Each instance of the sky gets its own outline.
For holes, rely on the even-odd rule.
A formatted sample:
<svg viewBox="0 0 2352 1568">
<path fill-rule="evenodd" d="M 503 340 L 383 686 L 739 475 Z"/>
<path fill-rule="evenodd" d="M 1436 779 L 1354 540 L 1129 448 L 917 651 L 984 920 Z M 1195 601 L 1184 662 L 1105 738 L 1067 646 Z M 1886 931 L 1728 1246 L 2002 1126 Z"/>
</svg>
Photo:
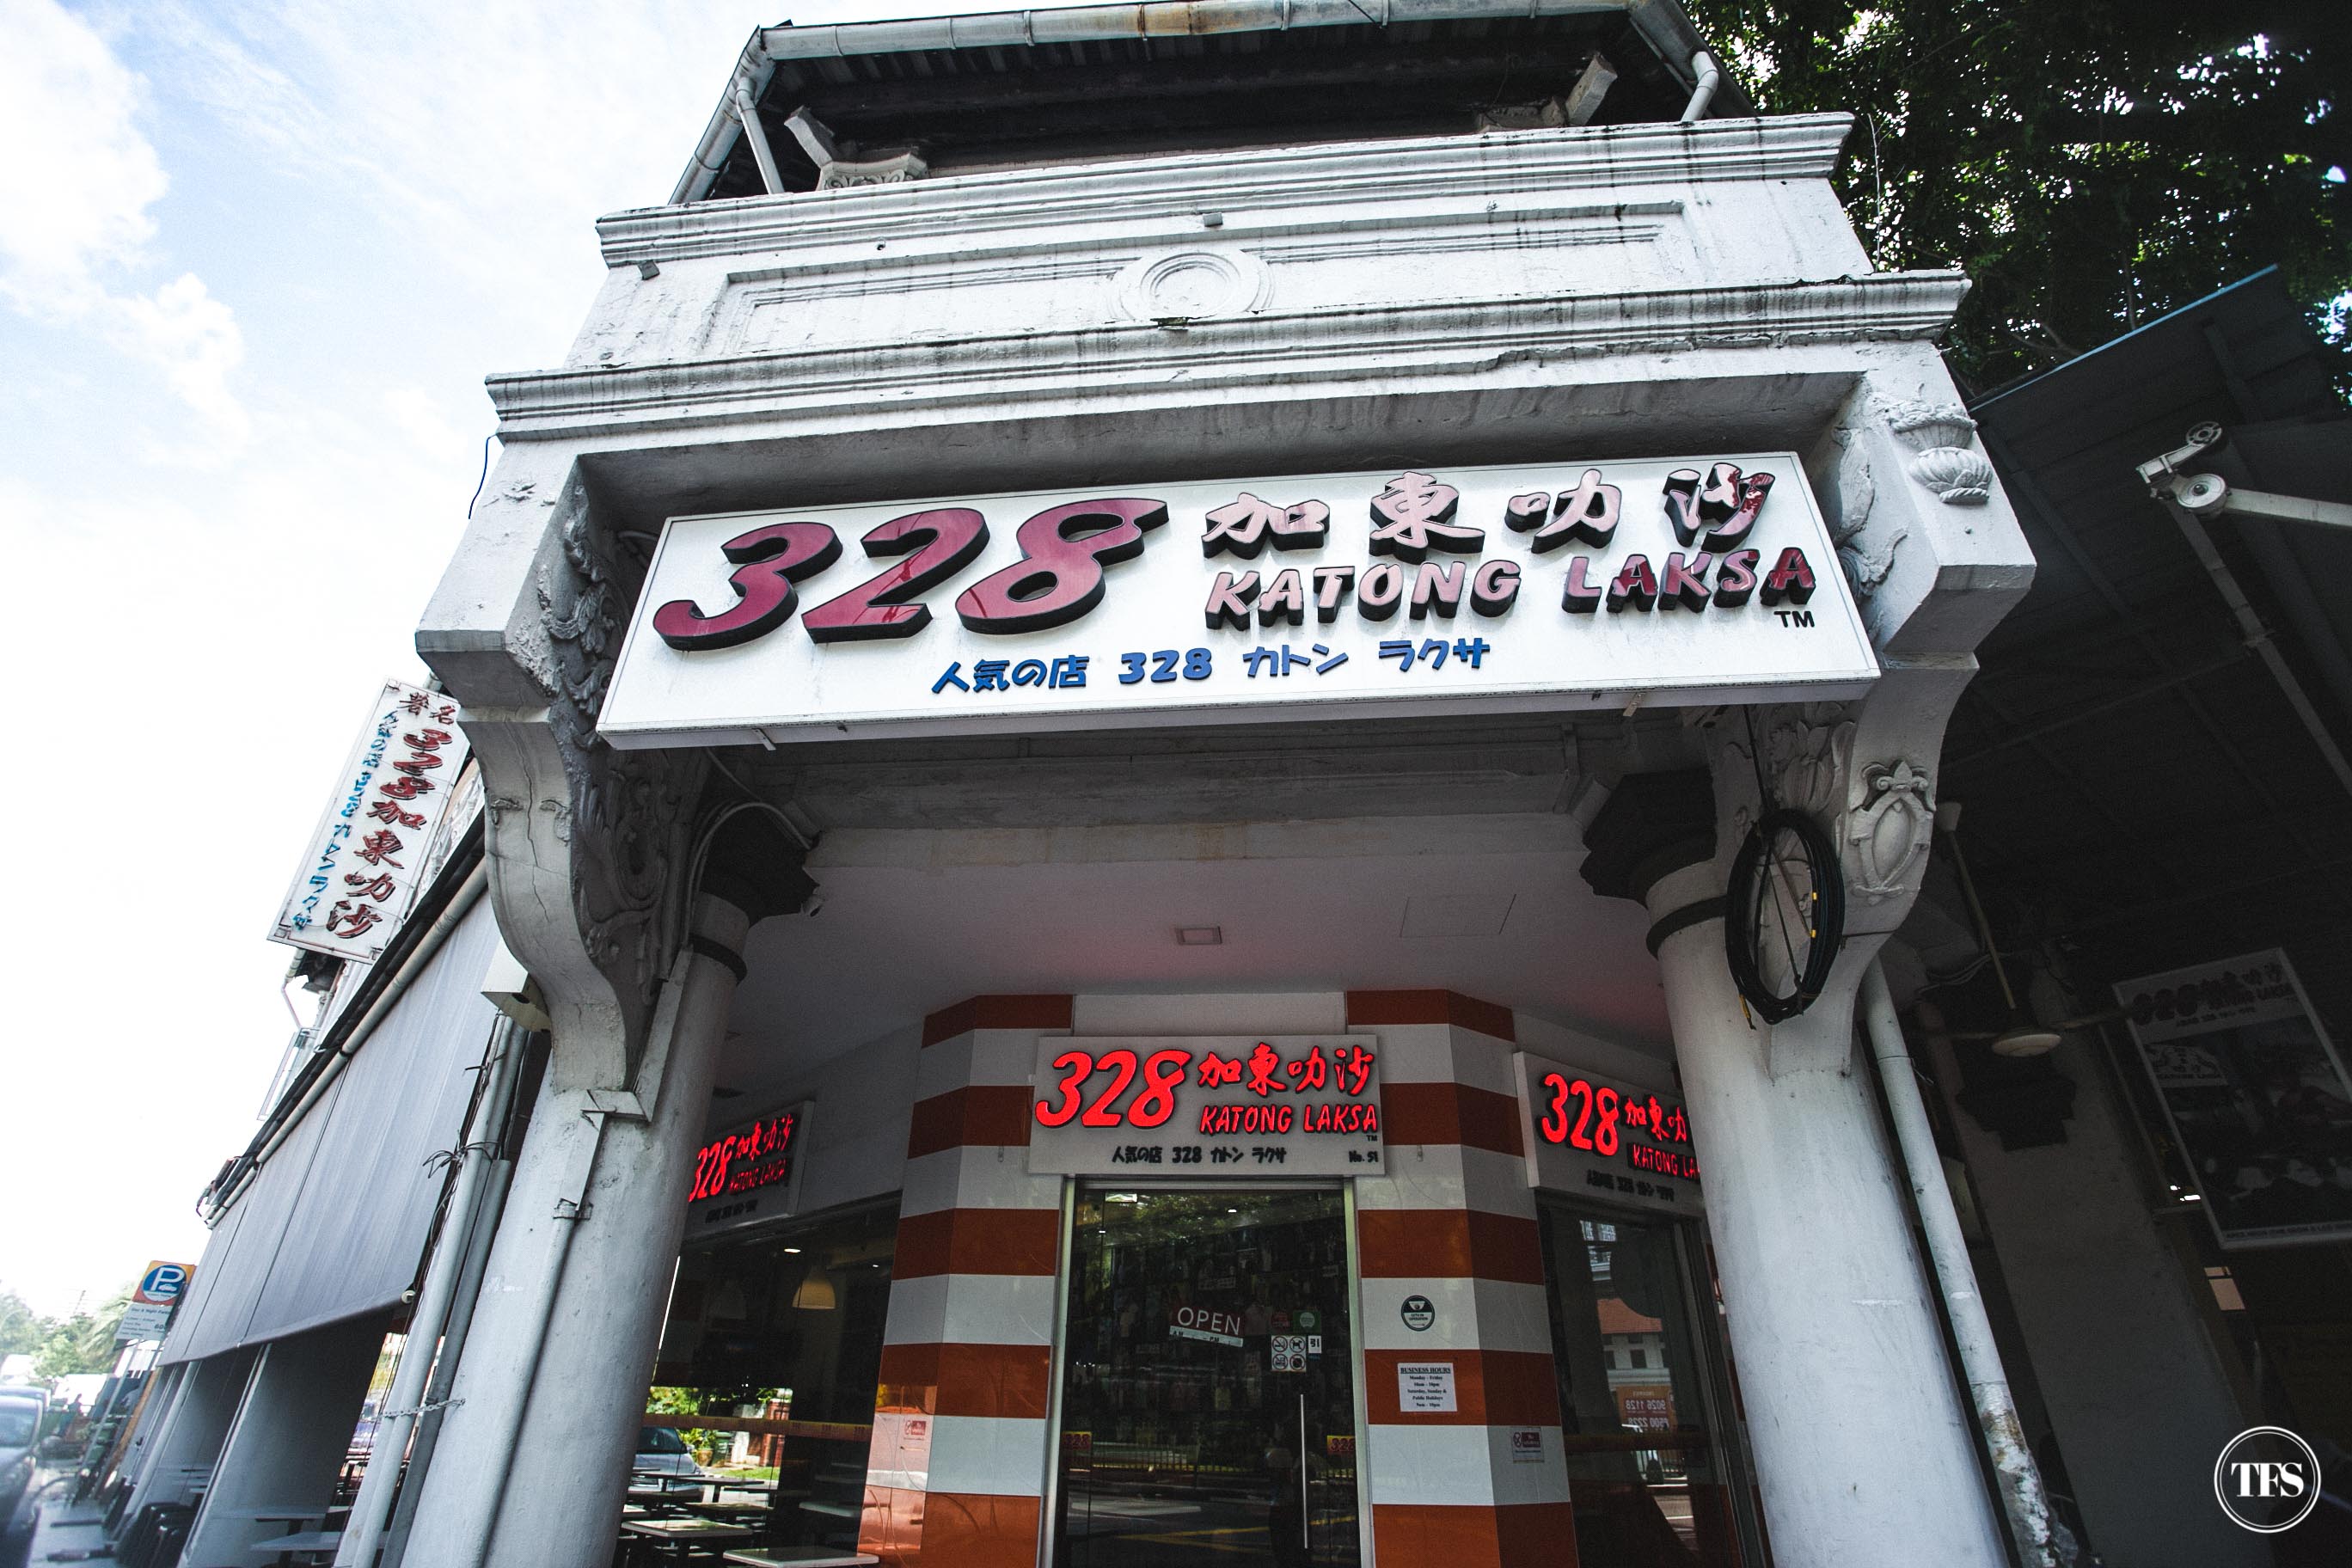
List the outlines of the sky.
<svg viewBox="0 0 2352 1568">
<path fill-rule="evenodd" d="M 281 988 L 290 951 L 263 938 L 370 701 L 383 678 L 422 679 L 412 631 L 462 531 L 493 423 L 483 375 L 557 364 L 602 280 L 593 218 L 667 199 L 753 26 L 783 20 L 784 0 L 498 0 L 490 5 L 257 0 L 224 6 L 0 0 L 0 655 L 30 713 L 0 751 L 0 974 L 11 1014 L 0 1032 L 0 1284 L 52 1315 L 99 1303 L 153 1259 L 195 1262 L 206 1237 L 194 1204 L 214 1172 L 249 1141 L 296 1021 Z M 985 0 L 796 0 L 800 25 L 997 8 Z"/>
</svg>

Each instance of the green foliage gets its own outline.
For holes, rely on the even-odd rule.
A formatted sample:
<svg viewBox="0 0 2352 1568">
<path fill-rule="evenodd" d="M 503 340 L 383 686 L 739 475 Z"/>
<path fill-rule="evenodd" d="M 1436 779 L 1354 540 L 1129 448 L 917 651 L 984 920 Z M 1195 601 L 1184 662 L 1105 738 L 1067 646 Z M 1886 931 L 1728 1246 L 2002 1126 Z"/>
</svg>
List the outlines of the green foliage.
<svg viewBox="0 0 2352 1568">
<path fill-rule="evenodd" d="M 1975 283 L 1953 331 L 1948 358 L 1965 386 L 1979 390 L 2052 365 L 2275 262 L 2324 339 L 2342 356 L 2352 275 L 2352 188 L 2329 172 L 2352 170 L 2341 106 L 2352 20 L 2340 0 L 2268 0 L 2247 10 L 2178 0 L 1891 0 L 1878 8 L 1841 0 L 1685 0 L 1701 33 L 1720 44 L 1766 113 L 1844 109 L 1858 116 L 1838 176 L 1839 189 L 1878 268 L 1963 268 Z"/>
<path fill-rule="evenodd" d="M 45 1379 L 77 1373 L 105 1373 L 111 1369 L 118 1349 L 113 1337 L 132 1292 L 125 1286 L 96 1311 L 79 1311 L 64 1318 L 47 1318 L 35 1313 L 17 1292 L 0 1287 L 0 1355 L 28 1354 L 35 1356 L 35 1376 Z"/>
<path fill-rule="evenodd" d="M 63 1320 L 56 1320 L 37 1353 L 36 1374 L 46 1379 L 79 1373 L 100 1373 L 110 1370 L 119 1348 L 113 1337 L 130 1300 L 130 1289 L 120 1290 L 95 1312 L 78 1312 Z"/>
<path fill-rule="evenodd" d="M 0 1356 L 37 1352 L 47 1336 L 47 1329 L 20 1295 L 12 1289 L 0 1287 Z"/>
<path fill-rule="evenodd" d="M 725 1388 L 703 1389 L 661 1385 L 649 1387 L 646 1408 L 648 1413 L 660 1415 L 734 1414 L 737 1405 L 760 1404 L 778 1396 L 781 1389 L 746 1385 Z M 713 1429 L 679 1427 L 677 1434 L 690 1449 L 708 1448 L 722 1453 L 730 1445 L 731 1435 Z"/>
</svg>

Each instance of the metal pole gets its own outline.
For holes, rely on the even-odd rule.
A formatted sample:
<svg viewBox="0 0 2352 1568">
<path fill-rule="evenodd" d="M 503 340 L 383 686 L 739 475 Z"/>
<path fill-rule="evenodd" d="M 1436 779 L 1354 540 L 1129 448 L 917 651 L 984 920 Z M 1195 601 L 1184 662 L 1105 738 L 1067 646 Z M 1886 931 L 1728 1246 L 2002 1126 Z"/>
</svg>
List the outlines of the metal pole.
<svg viewBox="0 0 2352 1568">
<path fill-rule="evenodd" d="M 1298 1395 L 1298 1417 L 1299 1445 L 1297 1468 L 1302 1507 L 1301 1521 L 1302 1547 L 1311 1550 L 1309 1490 L 1307 1468 L 1308 1442 L 1306 1398 L 1303 1390 Z"/>
<path fill-rule="evenodd" d="M 336 1563 L 343 1568 L 371 1568 L 392 1510 L 404 1458 L 421 1410 L 424 1394 L 479 1215 L 480 1201 L 503 1122 L 503 1114 L 522 1052 L 522 1033 L 511 1021 L 500 1018 L 493 1032 L 486 1080 L 473 1118 L 461 1133 L 457 1177 L 442 1234 L 436 1238 L 357 1499 L 338 1546 Z"/>
<path fill-rule="evenodd" d="M 384 1537 L 379 1568 L 398 1568 L 404 1558 L 406 1543 L 451 1400 L 451 1389 L 463 1357 L 481 1285 L 513 1173 L 513 1161 L 502 1157 L 497 1162 L 483 1194 L 452 1312 L 445 1329 L 410 1453 L 408 1469 Z"/>
<path fill-rule="evenodd" d="M 749 84 L 738 81 L 734 95 L 737 113 L 761 174 L 766 193 L 770 195 L 782 194 L 783 189 L 779 171 Z"/>
<path fill-rule="evenodd" d="M 1940 1293 L 1980 1433 L 1999 1480 L 2000 1505 L 2021 1563 L 2031 1568 L 2056 1568 L 2057 1559 L 2042 1484 L 2024 1436 L 1978 1286 L 1883 968 L 1874 957 L 1862 981 L 1862 1012 Z"/>
</svg>

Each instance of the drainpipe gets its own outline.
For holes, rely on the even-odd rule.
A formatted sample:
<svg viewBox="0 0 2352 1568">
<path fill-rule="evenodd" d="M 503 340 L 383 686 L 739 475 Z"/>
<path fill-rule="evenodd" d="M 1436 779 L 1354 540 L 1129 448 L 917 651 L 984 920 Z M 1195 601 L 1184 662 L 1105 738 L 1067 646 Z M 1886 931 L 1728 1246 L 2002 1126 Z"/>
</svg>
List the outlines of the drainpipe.
<svg viewBox="0 0 2352 1568">
<path fill-rule="evenodd" d="M 1861 996 L 1863 1016 L 1950 1328 L 1984 1444 L 1998 1479 L 2000 1503 L 2019 1560 L 2027 1568 L 2058 1568 L 2046 1498 L 2024 1436 L 1979 1290 L 1906 1043 L 1882 966 L 1874 957 L 1863 979 Z"/>
<path fill-rule="evenodd" d="M 494 1163 L 471 1236 L 451 1312 L 426 1390 L 410 1454 L 407 1474 L 385 1534 L 380 1568 L 399 1568 L 451 1398 L 451 1391 L 462 1358 L 485 1271 L 513 1173 L 513 1160 L 502 1157 Z"/>
<path fill-rule="evenodd" d="M 430 1372 L 482 1214 L 482 1194 L 496 1157 L 524 1047 L 523 1030 L 502 1017 L 495 1029 L 487 1080 L 467 1131 L 473 1135 L 457 1150 L 458 1169 L 441 1236 L 437 1238 L 413 1312 L 404 1349 L 371 1449 L 371 1461 L 336 1554 L 338 1568 L 370 1568 L 382 1541 Z"/>
<path fill-rule="evenodd" d="M 766 193 L 771 195 L 782 194 L 784 188 L 749 83 L 739 78 L 734 88 L 734 102 L 737 115 L 759 168 Z"/>
<path fill-rule="evenodd" d="M 1691 63 L 1695 78 L 1694 91 L 1680 117 L 1682 123 L 1694 123 L 1705 118 L 1710 102 L 1721 81 L 1721 70 L 1714 57 L 1702 48 L 1693 54 Z"/>
</svg>

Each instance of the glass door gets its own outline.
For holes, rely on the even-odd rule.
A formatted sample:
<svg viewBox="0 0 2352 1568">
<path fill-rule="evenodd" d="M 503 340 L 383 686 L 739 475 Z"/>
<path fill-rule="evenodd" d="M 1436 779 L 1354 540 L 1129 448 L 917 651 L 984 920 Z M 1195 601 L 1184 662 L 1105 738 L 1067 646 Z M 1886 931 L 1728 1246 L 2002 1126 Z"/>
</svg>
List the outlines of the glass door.
<svg viewBox="0 0 2352 1568">
<path fill-rule="evenodd" d="M 1566 1454 L 1581 1568 L 1757 1568 L 1762 1562 L 1739 1443 L 1729 1428 L 1727 1361 L 1715 1331 L 1715 1302 L 1696 1296 L 1696 1228 L 1685 1222 L 1633 1217 L 1609 1210 L 1547 1202 L 1540 1212 Z"/>
<path fill-rule="evenodd" d="M 1352 1328 L 1343 1201 L 1337 1190 L 1085 1191 L 1076 1199 L 1066 1322 L 1054 1561 L 1057 1568 L 1220 1568 L 1359 1563 Z"/>
</svg>

